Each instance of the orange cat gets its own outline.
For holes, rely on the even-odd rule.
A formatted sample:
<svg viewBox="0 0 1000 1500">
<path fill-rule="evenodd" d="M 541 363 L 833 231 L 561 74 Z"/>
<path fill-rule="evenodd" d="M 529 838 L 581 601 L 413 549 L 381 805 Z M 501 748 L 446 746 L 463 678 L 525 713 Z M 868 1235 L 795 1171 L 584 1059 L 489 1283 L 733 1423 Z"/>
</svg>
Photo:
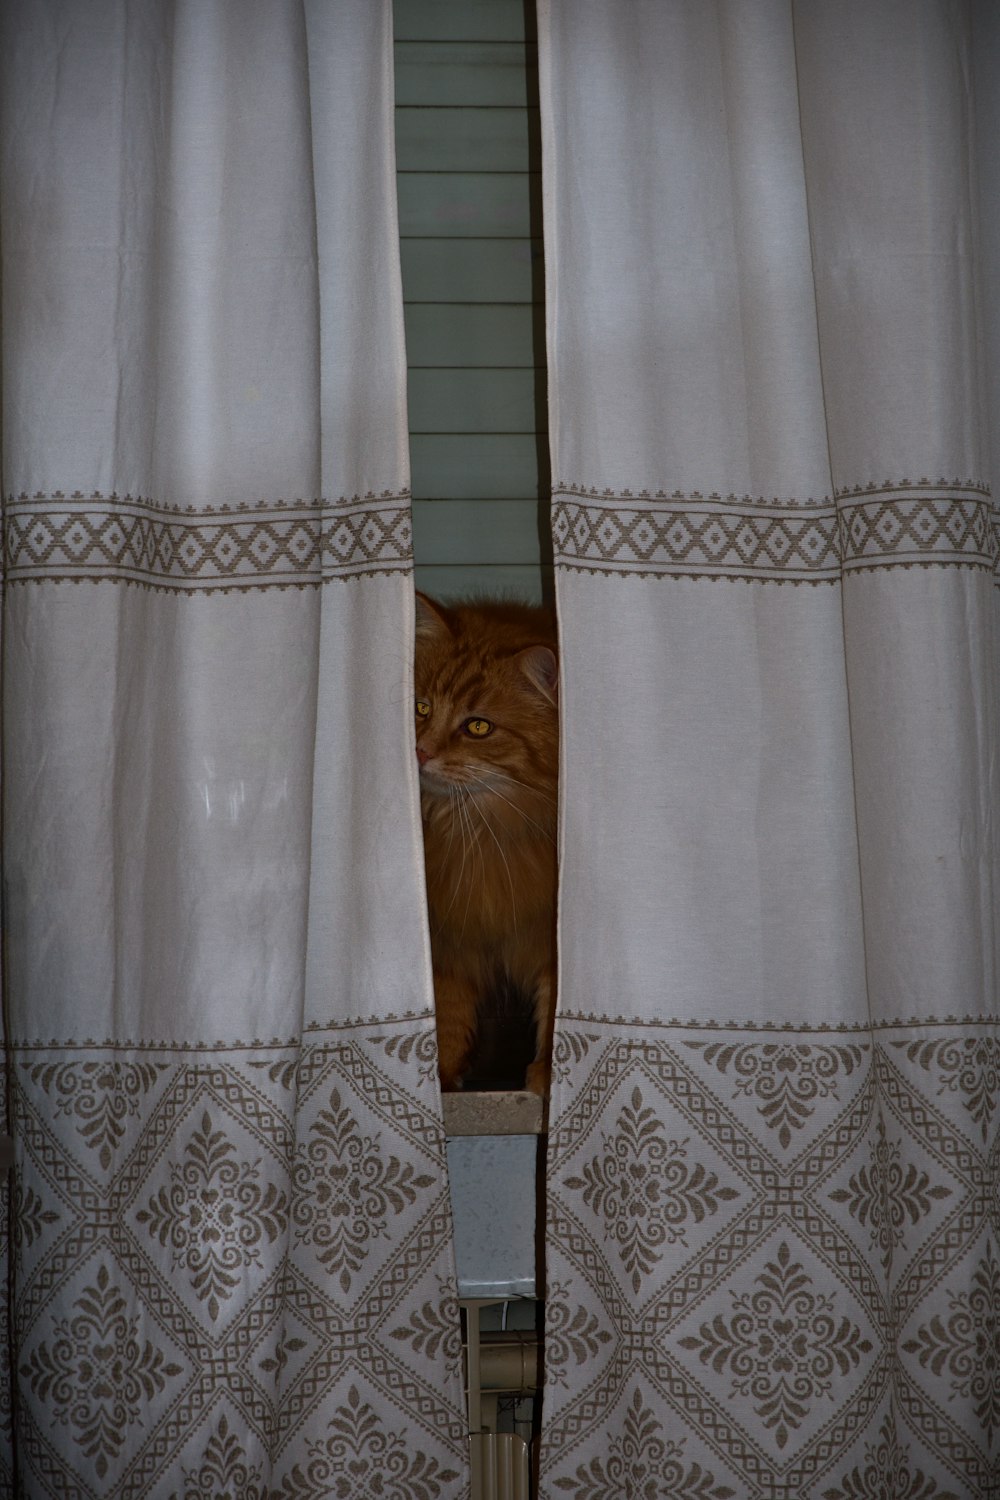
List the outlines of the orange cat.
<svg viewBox="0 0 1000 1500">
<path fill-rule="evenodd" d="M 548 1087 L 556 976 L 555 926 L 557 877 L 558 681 L 555 622 L 551 611 L 508 602 L 471 602 L 445 607 L 418 593 L 415 661 L 416 725 L 441 1082 L 444 1089 L 460 1088 L 476 1039 L 478 1005 L 506 982 L 534 1002 L 535 1056 L 527 1071 L 526 1087 L 544 1095 Z"/>
</svg>

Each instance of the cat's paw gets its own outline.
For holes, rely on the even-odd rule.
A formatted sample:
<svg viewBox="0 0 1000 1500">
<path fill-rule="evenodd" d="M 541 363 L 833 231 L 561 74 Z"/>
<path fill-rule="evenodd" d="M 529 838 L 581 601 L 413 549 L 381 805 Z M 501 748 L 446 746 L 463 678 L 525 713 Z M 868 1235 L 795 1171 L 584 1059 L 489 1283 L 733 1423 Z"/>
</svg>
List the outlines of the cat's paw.
<svg viewBox="0 0 1000 1500">
<path fill-rule="evenodd" d="M 548 1096 L 550 1084 L 550 1066 L 545 1062 L 536 1061 L 531 1063 L 527 1069 L 525 1079 L 525 1089 L 544 1098 Z"/>
</svg>

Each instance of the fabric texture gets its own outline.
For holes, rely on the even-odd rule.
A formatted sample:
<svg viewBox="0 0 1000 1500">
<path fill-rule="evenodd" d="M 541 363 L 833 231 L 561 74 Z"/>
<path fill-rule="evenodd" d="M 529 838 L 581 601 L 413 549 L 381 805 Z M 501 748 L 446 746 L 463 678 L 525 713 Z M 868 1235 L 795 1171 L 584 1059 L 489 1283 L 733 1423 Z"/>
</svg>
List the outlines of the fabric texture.
<svg viewBox="0 0 1000 1500">
<path fill-rule="evenodd" d="M 3 7 L 3 356 L 6 583 L 4 683 L 8 1074 L 16 1163 L 13 1320 L 19 1494 L 460 1497 L 468 1488 L 457 1307 L 435 1046 L 412 731 L 412 596 L 404 353 L 395 202 L 390 0 L 195 0 L 32 0 Z"/>
<path fill-rule="evenodd" d="M 560 1008 L 550 1117 L 543 1495 L 831 1500 L 993 1495 L 1000 1442 L 998 1127 L 998 537 L 990 415 L 996 421 L 996 21 L 987 8 L 880 0 L 690 4 L 680 0 L 541 0 L 539 7 L 554 534 L 562 647 L 563 793 Z"/>
</svg>

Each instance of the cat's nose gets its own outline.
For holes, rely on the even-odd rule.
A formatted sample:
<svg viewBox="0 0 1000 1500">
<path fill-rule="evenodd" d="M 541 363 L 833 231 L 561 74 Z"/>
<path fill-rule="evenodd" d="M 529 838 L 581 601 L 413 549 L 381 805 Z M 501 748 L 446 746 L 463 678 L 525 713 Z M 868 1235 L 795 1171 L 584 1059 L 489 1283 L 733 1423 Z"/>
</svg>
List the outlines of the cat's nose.
<svg viewBox="0 0 1000 1500">
<path fill-rule="evenodd" d="M 422 748 L 421 746 L 417 746 L 416 752 L 419 765 L 423 766 L 431 758 L 429 752 Z"/>
</svg>

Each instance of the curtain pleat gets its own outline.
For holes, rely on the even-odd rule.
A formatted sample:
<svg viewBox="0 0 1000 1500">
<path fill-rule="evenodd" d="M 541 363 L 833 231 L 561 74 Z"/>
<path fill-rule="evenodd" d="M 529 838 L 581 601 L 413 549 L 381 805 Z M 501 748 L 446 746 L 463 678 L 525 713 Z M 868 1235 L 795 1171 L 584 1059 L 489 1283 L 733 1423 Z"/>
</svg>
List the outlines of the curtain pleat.
<svg viewBox="0 0 1000 1500">
<path fill-rule="evenodd" d="M 996 1211 L 998 1036 L 997 514 L 991 497 L 996 245 L 990 112 L 996 110 L 996 26 L 986 12 L 939 2 L 686 4 L 681 0 L 542 0 L 539 6 L 554 541 L 562 641 L 563 788 L 560 995 L 549 1140 L 543 1496 L 548 1497 L 977 1497 L 995 1488 L 1000 1418 L 1000 1223 Z"/>
<path fill-rule="evenodd" d="M 33 0 L 4 6 L 2 116 L 5 572 L 4 805 L 8 1081 L 15 1154 L 12 1326 L 18 1492 L 34 1495 L 459 1496 L 468 1486 L 453 1255 L 435 1051 L 411 717 L 412 592 L 404 361 L 395 200 L 390 0 L 290 3 Z"/>
</svg>

